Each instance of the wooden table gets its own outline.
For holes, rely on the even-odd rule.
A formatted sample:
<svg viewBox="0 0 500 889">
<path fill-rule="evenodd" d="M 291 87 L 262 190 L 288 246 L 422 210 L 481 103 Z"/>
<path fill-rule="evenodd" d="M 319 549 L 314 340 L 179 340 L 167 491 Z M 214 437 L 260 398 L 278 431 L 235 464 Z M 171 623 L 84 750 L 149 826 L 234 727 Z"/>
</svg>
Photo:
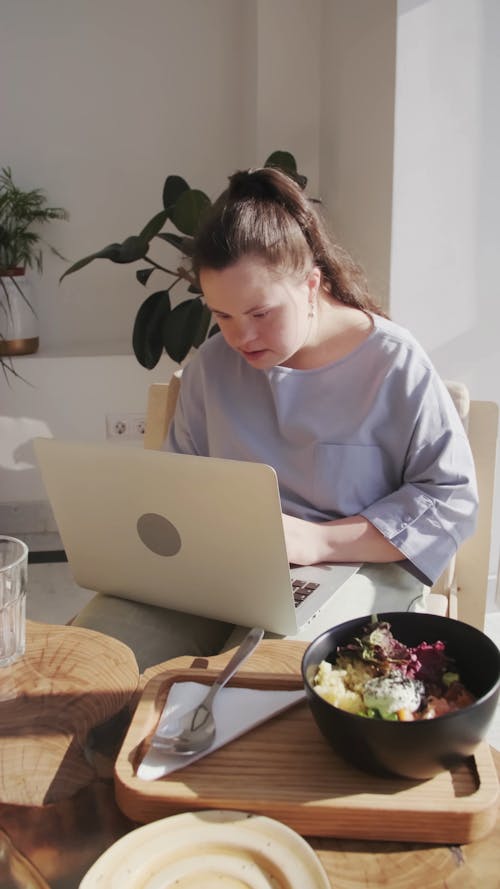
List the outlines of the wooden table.
<svg viewBox="0 0 500 889">
<path fill-rule="evenodd" d="M 322 839 L 310 839 L 331 880 L 332 889 L 375 889 L 389 886 L 394 889 L 493 889 L 500 886 L 500 818 L 489 837 L 462 847 L 435 846 L 420 844 Z M 102 775 L 72 796 L 43 806 L 23 806 L 0 803 L 0 826 L 11 838 L 15 845 L 43 875 L 52 889 L 76 889 L 84 873 L 102 852 L 118 838 L 136 826 L 120 812 L 115 804 L 112 778 Z M 262 642 L 249 663 L 258 672 L 263 670 L 272 645 L 272 655 L 280 659 L 280 670 L 294 672 L 305 646 L 299 643 Z M 167 664 L 147 670 L 142 683 L 164 671 Z M 210 665 L 227 661 L 227 654 L 210 660 Z M 500 774 L 500 753 L 494 752 L 495 764 Z M 177 659 L 168 665 L 188 662 L 192 659 Z"/>
<path fill-rule="evenodd" d="M 126 645 L 108 636 L 83 628 L 27 622 L 25 655 L 13 664 L 0 670 L 0 800 L 5 803 L 24 805 L 43 805 L 71 797 L 80 789 L 87 786 L 95 776 L 95 770 L 85 754 L 85 744 L 91 730 L 119 714 L 135 694 L 139 683 L 139 670 L 133 653 Z"/>
<path fill-rule="evenodd" d="M 6 834 L 0 834 L 0 887 L 7 889 L 11 887 L 3 870 L 5 855 L 10 851 L 6 833 L 17 849 L 28 857 L 54 887 L 76 886 L 90 862 L 131 826 L 116 808 L 111 783 L 100 780 L 101 760 L 94 752 L 92 741 L 102 723 L 119 725 L 131 717 L 126 705 L 133 701 L 139 685 L 139 671 L 134 655 L 126 645 L 105 635 L 82 628 L 27 622 L 25 655 L 15 663 L 0 670 L 0 826 Z M 20 860 L 16 866 L 21 872 L 29 871 L 29 864 Z M 20 884 L 35 888 L 35 876 L 30 874 L 30 882 Z"/>
</svg>

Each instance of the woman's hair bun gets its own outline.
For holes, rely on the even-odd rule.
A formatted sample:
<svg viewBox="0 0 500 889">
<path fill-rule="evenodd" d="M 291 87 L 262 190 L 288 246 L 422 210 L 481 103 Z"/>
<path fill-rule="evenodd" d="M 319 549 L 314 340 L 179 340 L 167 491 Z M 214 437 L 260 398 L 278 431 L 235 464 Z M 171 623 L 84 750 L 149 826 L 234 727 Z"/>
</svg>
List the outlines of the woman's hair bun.
<svg viewBox="0 0 500 889">
<path fill-rule="evenodd" d="M 253 199 L 258 200 L 274 200 L 283 201 L 283 184 L 290 178 L 281 171 L 268 167 L 235 172 L 229 180 L 228 198 L 234 201 Z"/>
</svg>

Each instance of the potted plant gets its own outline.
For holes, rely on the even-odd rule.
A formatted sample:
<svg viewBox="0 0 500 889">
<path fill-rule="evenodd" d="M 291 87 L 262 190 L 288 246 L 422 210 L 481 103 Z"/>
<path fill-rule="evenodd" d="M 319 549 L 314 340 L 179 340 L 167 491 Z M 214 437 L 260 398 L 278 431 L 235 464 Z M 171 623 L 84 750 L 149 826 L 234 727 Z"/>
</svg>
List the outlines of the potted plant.
<svg viewBox="0 0 500 889">
<path fill-rule="evenodd" d="M 128 237 L 122 243 L 113 243 L 76 262 L 64 272 L 59 281 L 84 267 L 96 259 L 103 258 L 119 264 L 142 262 L 147 264 L 136 271 L 136 280 L 145 287 L 152 277 L 160 272 L 168 276 L 167 285 L 147 296 L 137 312 L 133 330 L 132 343 L 135 355 L 140 364 L 148 369 L 155 368 L 164 350 L 176 363 L 181 363 L 192 349 L 197 347 L 219 328 L 212 324 L 209 310 L 200 299 L 201 292 L 192 269 L 190 258 L 194 239 L 203 216 L 211 206 L 210 198 L 201 190 L 191 188 L 181 176 L 171 175 L 165 180 L 162 196 L 163 209 L 154 215 L 137 235 Z M 151 257 L 150 248 L 154 238 L 162 240 L 180 252 L 182 261 L 173 269 L 164 266 Z M 303 189 L 308 180 L 298 172 L 295 158 L 287 151 L 276 151 L 269 156 L 264 165 L 279 167 L 295 178 Z M 172 290 L 181 282 L 187 283 L 187 294 L 172 302 Z M 162 231 L 167 222 L 177 231 Z"/>
<path fill-rule="evenodd" d="M 40 273 L 43 269 L 43 246 L 47 246 L 60 257 L 58 252 L 44 241 L 37 229 L 41 225 L 53 220 L 68 219 L 68 214 L 63 208 L 48 206 L 46 196 L 42 189 L 23 191 L 14 184 L 10 167 L 4 167 L 0 173 L 0 360 L 4 371 L 9 370 L 14 371 L 9 356 L 33 353 L 38 347 L 36 313 L 29 296 L 29 287 L 25 274 L 27 268 L 36 268 Z"/>
</svg>

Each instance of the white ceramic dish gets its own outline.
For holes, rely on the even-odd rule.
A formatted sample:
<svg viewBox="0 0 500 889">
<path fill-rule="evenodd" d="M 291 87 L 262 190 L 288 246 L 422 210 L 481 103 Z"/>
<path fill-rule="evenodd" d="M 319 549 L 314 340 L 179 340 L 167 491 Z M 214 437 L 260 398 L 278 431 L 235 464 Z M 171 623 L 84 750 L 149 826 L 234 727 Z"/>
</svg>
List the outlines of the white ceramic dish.
<svg viewBox="0 0 500 889">
<path fill-rule="evenodd" d="M 202 886 L 207 889 L 287 889 L 330 889 L 330 882 L 315 852 L 299 834 L 274 819 L 241 812 L 218 810 L 203 810 L 168 817 L 136 829 L 113 844 L 91 867 L 80 884 L 80 889 L 171 889 L 194 889 Z"/>
</svg>

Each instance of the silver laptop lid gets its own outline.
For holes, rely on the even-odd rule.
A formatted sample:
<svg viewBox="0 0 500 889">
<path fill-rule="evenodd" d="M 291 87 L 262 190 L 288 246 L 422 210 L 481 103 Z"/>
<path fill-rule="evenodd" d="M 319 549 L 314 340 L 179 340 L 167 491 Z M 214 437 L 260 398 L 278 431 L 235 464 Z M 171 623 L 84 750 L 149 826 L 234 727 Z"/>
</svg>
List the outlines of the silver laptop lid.
<svg viewBox="0 0 500 889">
<path fill-rule="evenodd" d="M 297 627 L 282 522 L 276 471 L 268 465 L 205 457 L 195 457 L 102 443 L 65 442 L 52 439 L 36 439 L 33 446 L 73 575 L 79 585 L 92 590 L 248 626 L 258 626 L 283 635 L 296 633 Z"/>
</svg>

